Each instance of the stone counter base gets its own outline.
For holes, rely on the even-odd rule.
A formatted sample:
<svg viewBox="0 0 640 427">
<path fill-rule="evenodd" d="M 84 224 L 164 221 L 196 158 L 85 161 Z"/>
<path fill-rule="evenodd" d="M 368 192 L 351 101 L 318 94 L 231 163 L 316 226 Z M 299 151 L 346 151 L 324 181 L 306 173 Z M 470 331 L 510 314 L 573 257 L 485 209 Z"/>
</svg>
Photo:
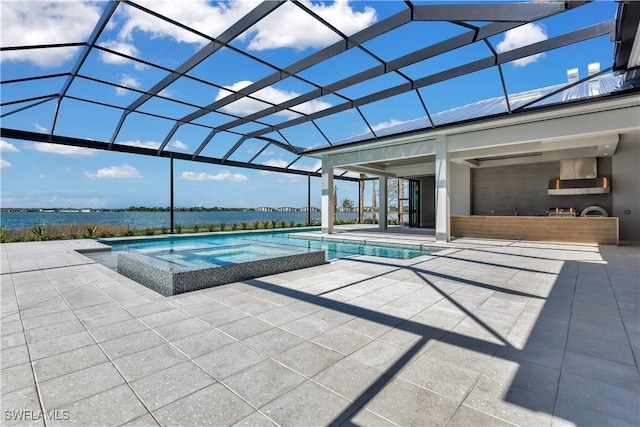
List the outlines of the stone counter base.
<svg viewBox="0 0 640 427">
<path fill-rule="evenodd" d="M 589 243 L 618 245 L 618 218 L 606 217 L 546 217 L 524 216 L 451 216 L 451 235 L 457 237 L 468 237 L 551 242 Z"/>
</svg>

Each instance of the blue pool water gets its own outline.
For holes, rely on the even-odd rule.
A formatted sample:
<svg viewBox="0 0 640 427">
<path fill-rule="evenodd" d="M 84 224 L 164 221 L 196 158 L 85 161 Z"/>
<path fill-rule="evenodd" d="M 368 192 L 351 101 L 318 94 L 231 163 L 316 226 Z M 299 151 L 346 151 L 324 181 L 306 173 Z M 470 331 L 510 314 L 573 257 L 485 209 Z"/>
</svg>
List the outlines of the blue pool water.
<svg viewBox="0 0 640 427">
<path fill-rule="evenodd" d="M 315 250 L 325 250 L 327 260 L 350 257 L 356 255 L 369 255 L 388 258 L 403 259 L 408 259 L 427 254 L 433 251 L 418 250 L 396 247 L 338 242 L 332 242 L 301 238 L 301 231 L 295 231 L 296 237 L 289 237 L 289 231 L 258 232 L 208 235 L 182 237 L 178 236 L 162 238 L 115 241 L 102 241 L 112 247 L 112 251 L 140 251 L 157 258 L 183 265 L 201 265 L 205 263 L 235 262 L 262 257 L 277 257 L 280 250 L 293 247 Z M 269 246 L 273 250 L 264 250 Z"/>
</svg>

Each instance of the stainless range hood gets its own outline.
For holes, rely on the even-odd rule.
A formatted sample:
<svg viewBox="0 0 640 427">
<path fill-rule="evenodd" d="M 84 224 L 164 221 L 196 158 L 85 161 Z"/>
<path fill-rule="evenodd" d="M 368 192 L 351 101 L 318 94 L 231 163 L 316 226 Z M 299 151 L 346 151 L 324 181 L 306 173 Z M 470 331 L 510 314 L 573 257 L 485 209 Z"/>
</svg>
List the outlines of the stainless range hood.
<svg viewBox="0 0 640 427">
<path fill-rule="evenodd" d="M 583 158 L 577 159 L 562 160 L 560 167 L 560 178 L 550 180 L 548 187 L 548 195 L 576 195 L 599 194 L 606 194 L 610 193 L 610 178 L 597 176 L 597 158 Z"/>
</svg>

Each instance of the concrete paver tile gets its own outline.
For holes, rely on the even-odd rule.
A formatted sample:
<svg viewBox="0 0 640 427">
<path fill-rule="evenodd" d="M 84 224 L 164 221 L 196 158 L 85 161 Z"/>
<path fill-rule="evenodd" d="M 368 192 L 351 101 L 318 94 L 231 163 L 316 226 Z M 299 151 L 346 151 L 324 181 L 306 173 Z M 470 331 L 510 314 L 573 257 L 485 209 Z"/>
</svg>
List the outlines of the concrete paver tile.
<svg viewBox="0 0 640 427">
<path fill-rule="evenodd" d="M 370 342 L 374 339 L 373 338 L 355 331 L 348 329 L 343 326 L 339 326 L 329 330 L 313 338 L 313 341 L 326 347 L 330 348 L 343 354 L 347 355 Z"/>
<path fill-rule="evenodd" d="M 96 343 L 87 331 L 82 331 L 76 333 L 67 335 L 60 337 L 40 341 L 29 344 L 29 351 L 33 361 L 74 350 L 94 344 Z"/>
<path fill-rule="evenodd" d="M 23 388 L 5 393 L 3 388 L 2 398 L 0 400 L 0 408 L 2 412 L 2 426 L 23 425 L 44 425 L 43 420 L 38 420 L 41 410 L 35 385 L 31 385 Z"/>
<path fill-rule="evenodd" d="M 304 339 L 278 328 L 273 328 L 243 340 L 242 342 L 255 350 L 270 356 L 274 356 L 296 346 L 304 341 Z"/>
<path fill-rule="evenodd" d="M 204 331 L 178 340 L 172 341 L 173 344 L 191 358 L 195 358 L 211 352 L 226 345 L 236 342 L 237 341 L 233 338 L 216 329 L 209 329 Z"/>
<path fill-rule="evenodd" d="M 436 425 L 444 425 L 451 419 L 458 407 L 458 403 L 425 389 L 399 379 L 393 379 L 366 404 L 365 408 L 390 420 L 399 425 L 407 426 Z"/>
<path fill-rule="evenodd" d="M 137 352 L 155 347 L 165 343 L 165 340 L 153 331 L 148 329 L 146 330 L 107 341 L 101 343 L 102 348 L 111 359 L 117 359 Z"/>
<path fill-rule="evenodd" d="M 288 350 L 274 357 L 279 362 L 308 377 L 311 377 L 332 365 L 344 357 L 344 355 L 309 341 L 305 341 L 299 345 Z"/>
<path fill-rule="evenodd" d="M 216 383 L 161 408 L 153 413 L 163 425 L 231 425 L 252 413 L 254 409 L 244 401 L 220 384 Z"/>
<path fill-rule="evenodd" d="M 69 405 L 60 408 L 61 411 L 67 411 L 69 418 L 49 422 L 49 425 L 62 427 L 71 423 L 87 426 L 92 425 L 103 425 L 108 419 L 108 423 L 114 425 L 120 425 L 140 417 L 148 412 L 139 400 L 127 385 L 122 385 L 92 396 Z"/>
<path fill-rule="evenodd" d="M 168 344 L 158 346 L 125 356 L 114 360 L 114 363 L 124 376 L 126 380 L 130 382 L 175 365 L 176 365 L 188 359 L 169 344 Z"/>
<path fill-rule="evenodd" d="M 45 409 L 48 410 L 53 410 L 110 389 L 124 383 L 124 379 L 122 377 L 109 361 L 98 365 L 97 365 L 45 381 L 39 382 L 39 387 Z"/>
<path fill-rule="evenodd" d="M 266 354 L 260 353 L 250 348 L 241 342 L 237 342 L 222 347 L 195 359 L 194 361 L 201 366 L 211 375 L 217 379 L 223 379 L 231 375 L 268 358 Z"/>
<path fill-rule="evenodd" d="M 152 411 L 175 401 L 185 396 L 216 382 L 217 381 L 207 374 L 190 361 L 187 361 L 152 374 L 132 382 L 131 386 L 141 399 Z"/>
<path fill-rule="evenodd" d="M 258 334 L 273 328 L 273 325 L 264 322 L 254 317 L 246 317 L 218 327 L 220 330 L 237 339 L 241 340 Z"/>
<path fill-rule="evenodd" d="M 259 408 L 270 401 L 285 393 L 306 380 L 305 377 L 270 359 L 267 359 L 241 372 L 235 374 L 225 379 L 224 382 L 227 386 L 256 408 Z"/>
<path fill-rule="evenodd" d="M 350 417 L 356 408 L 352 408 L 349 401 L 310 381 L 306 381 L 297 387 L 266 405 L 261 410 L 281 426 L 319 426 L 333 424 L 339 425 L 344 420 Z"/>
</svg>

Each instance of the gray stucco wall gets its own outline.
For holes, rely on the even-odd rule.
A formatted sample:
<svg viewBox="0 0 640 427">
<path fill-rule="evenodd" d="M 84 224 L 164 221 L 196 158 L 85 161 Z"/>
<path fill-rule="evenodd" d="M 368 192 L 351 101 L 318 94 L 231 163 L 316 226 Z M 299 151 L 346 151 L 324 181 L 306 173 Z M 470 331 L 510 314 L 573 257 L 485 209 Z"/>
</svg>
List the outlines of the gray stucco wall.
<svg viewBox="0 0 640 427">
<path fill-rule="evenodd" d="M 472 215 L 514 215 L 516 207 L 520 215 L 544 215 L 547 210 L 552 207 L 576 207 L 579 213 L 583 208 L 593 205 L 602 206 L 611 216 L 612 212 L 612 194 L 598 195 L 575 195 L 549 196 L 547 192 L 548 186 L 548 181 L 559 177 L 560 169 L 560 161 L 542 163 L 514 165 L 497 167 L 472 169 L 471 173 L 472 189 Z M 610 158 L 598 158 L 598 175 L 612 177 L 612 161 Z M 612 190 L 616 185 L 616 180 L 613 176 L 612 181 Z"/>
<path fill-rule="evenodd" d="M 619 218 L 619 230 L 620 240 L 635 241 L 640 241 L 640 131 L 630 134 L 622 135 L 613 159 L 612 193 L 613 215 Z"/>
<path fill-rule="evenodd" d="M 450 178 L 450 211 L 451 215 L 470 215 L 471 211 L 471 177 L 470 166 L 456 164 L 455 162 L 451 162 L 450 165 L 451 169 Z"/>
</svg>

